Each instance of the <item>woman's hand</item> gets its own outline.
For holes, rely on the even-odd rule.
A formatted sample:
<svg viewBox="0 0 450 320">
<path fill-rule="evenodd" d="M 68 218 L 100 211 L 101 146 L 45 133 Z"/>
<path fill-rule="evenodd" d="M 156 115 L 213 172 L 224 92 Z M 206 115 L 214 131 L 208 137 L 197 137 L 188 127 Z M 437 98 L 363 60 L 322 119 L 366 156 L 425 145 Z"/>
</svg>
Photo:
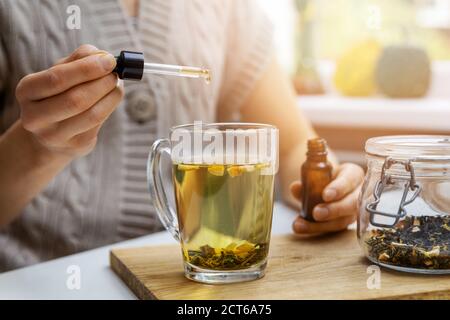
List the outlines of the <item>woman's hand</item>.
<svg viewBox="0 0 450 320">
<path fill-rule="evenodd" d="M 334 180 L 324 189 L 322 197 L 325 203 L 317 205 L 313 211 L 313 216 L 316 222 L 310 222 L 300 217 L 296 218 L 293 225 L 294 232 L 298 234 L 307 234 L 311 235 L 344 230 L 347 226 L 355 221 L 357 214 L 357 205 L 358 197 L 364 174 L 362 168 L 354 164 L 347 163 L 339 166 L 335 172 Z M 291 192 L 301 205 L 302 185 L 300 181 L 297 181 L 291 184 Z"/>
<path fill-rule="evenodd" d="M 62 154 L 71 158 L 85 155 L 93 149 L 96 143 L 98 133 L 102 125 L 119 104 L 123 96 L 123 88 L 119 83 L 116 75 L 111 73 L 115 67 L 116 62 L 113 56 L 90 45 L 83 45 L 67 57 L 61 60 L 49 69 L 24 77 L 19 83 L 16 90 L 16 96 L 21 108 L 21 124 L 35 139 L 39 147 L 52 154 Z"/>
<path fill-rule="evenodd" d="M 123 90 L 118 83 L 117 75 L 111 73 L 115 67 L 116 62 L 113 56 L 92 46 L 85 45 L 47 70 L 26 76 L 21 80 L 16 89 L 16 94 L 21 110 L 21 118 L 12 125 L 0 138 L 0 228 L 7 225 L 17 217 L 25 206 L 40 192 L 47 186 L 50 181 L 76 157 L 84 155 L 91 151 L 95 146 L 99 129 L 108 117 L 116 108 L 123 96 Z"/>
</svg>

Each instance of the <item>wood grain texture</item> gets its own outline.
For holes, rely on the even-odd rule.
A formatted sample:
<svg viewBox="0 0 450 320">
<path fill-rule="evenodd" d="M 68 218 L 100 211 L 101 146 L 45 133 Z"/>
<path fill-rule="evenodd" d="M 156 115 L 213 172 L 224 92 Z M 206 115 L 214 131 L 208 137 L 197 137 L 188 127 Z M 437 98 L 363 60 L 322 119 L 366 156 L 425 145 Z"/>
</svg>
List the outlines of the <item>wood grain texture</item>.
<svg viewBox="0 0 450 320">
<path fill-rule="evenodd" d="M 450 276 L 414 275 L 381 269 L 381 288 L 369 290 L 366 285 L 370 274 L 366 273 L 369 263 L 362 254 L 353 231 L 341 233 L 312 239 L 299 239 L 292 235 L 274 237 L 271 244 L 269 261 L 266 276 L 259 280 L 235 284 L 217 285 L 207 285 L 194 282 L 184 278 L 180 246 L 174 245 L 112 250 L 110 254 L 110 263 L 112 268 L 140 299 L 343 299 L 450 299 Z"/>
</svg>

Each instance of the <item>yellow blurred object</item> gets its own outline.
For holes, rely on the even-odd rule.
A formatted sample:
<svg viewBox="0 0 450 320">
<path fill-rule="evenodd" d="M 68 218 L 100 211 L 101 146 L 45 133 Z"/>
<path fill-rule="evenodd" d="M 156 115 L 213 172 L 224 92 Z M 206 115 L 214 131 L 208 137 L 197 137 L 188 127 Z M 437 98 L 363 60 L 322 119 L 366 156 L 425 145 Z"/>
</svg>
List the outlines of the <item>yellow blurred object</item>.
<svg viewBox="0 0 450 320">
<path fill-rule="evenodd" d="M 376 64 L 382 50 L 382 46 L 375 39 L 370 39 L 359 43 L 346 52 L 338 61 L 336 65 L 336 70 L 334 78 L 335 87 L 344 95 L 349 96 L 370 96 L 376 92 L 376 84 L 374 75 Z"/>
</svg>

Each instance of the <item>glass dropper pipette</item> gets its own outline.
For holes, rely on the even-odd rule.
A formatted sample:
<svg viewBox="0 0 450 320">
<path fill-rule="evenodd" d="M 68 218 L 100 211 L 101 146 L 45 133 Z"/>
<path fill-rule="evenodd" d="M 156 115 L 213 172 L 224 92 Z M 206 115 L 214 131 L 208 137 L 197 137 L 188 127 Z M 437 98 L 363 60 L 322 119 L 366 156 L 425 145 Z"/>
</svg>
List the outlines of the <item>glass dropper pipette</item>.
<svg viewBox="0 0 450 320">
<path fill-rule="evenodd" d="M 211 78 L 209 69 L 194 67 L 162 64 L 152 63 L 145 63 L 143 53 L 139 52 L 126 51 L 122 51 L 119 56 L 116 57 L 117 65 L 114 71 L 117 73 L 120 79 L 129 80 L 141 80 L 144 73 L 192 78 L 204 78 L 206 82 L 210 82 Z"/>
<path fill-rule="evenodd" d="M 208 69 L 203 69 L 203 68 L 183 66 L 162 64 L 150 63 L 144 63 L 144 73 L 163 75 L 183 77 L 194 78 L 203 78 L 209 82 L 210 80 L 210 73 Z"/>
</svg>

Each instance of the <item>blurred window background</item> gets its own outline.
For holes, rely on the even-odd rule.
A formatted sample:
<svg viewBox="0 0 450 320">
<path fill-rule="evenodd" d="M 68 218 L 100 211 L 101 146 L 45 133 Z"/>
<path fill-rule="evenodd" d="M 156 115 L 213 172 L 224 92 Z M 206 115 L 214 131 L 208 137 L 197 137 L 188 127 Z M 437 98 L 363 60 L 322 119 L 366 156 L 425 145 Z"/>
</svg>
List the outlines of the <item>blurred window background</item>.
<svg viewBox="0 0 450 320">
<path fill-rule="evenodd" d="M 258 0 L 275 26 L 275 42 L 280 63 L 291 76 L 299 97 L 299 105 L 312 121 L 320 135 L 327 139 L 342 161 L 351 161 L 364 164 L 363 150 L 365 141 L 372 136 L 399 134 L 441 134 L 450 135 L 450 66 L 450 0 Z"/>
</svg>

